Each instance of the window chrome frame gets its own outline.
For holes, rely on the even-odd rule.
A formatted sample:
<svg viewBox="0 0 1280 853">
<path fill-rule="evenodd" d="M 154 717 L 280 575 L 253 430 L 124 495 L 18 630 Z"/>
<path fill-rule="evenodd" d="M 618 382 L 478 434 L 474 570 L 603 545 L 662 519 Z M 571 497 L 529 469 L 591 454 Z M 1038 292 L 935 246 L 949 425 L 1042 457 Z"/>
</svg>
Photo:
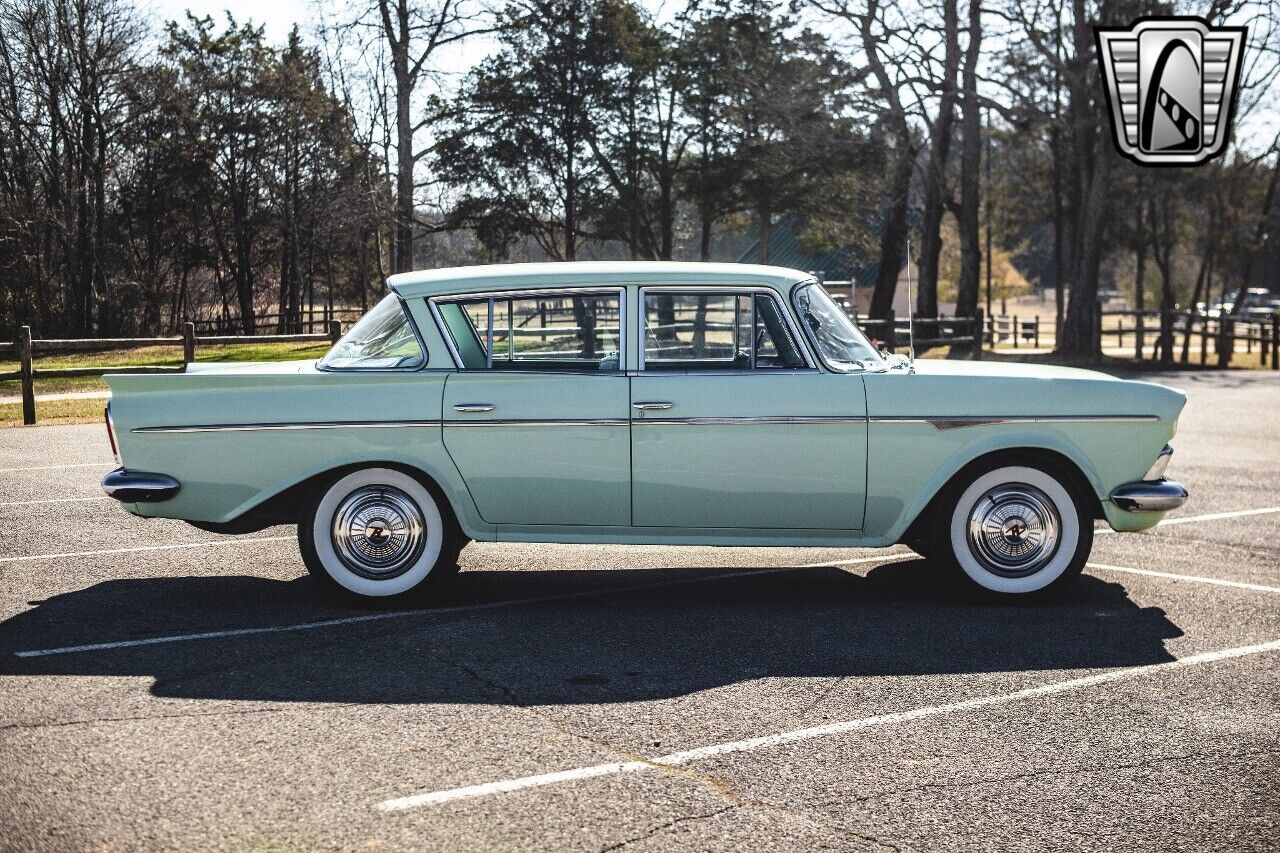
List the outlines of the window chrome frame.
<svg viewBox="0 0 1280 853">
<path fill-rule="evenodd" d="M 787 306 L 776 289 L 759 285 L 696 285 L 662 284 L 658 285 L 643 285 L 638 288 L 638 326 L 636 333 L 638 338 L 637 369 L 634 375 L 752 375 L 778 373 L 819 372 L 805 339 L 798 331 L 793 306 Z M 704 368 L 684 371 L 676 370 L 646 370 L 645 361 L 647 308 L 646 295 L 650 292 L 670 292 L 674 295 L 732 295 L 736 297 L 747 294 L 762 295 L 772 299 L 797 351 L 805 361 L 805 367 L 789 368 L 755 368 L 755 298 L 752 299 L 751 367 L 746 369 L 736 368 L 723 370 Z M 736 327 L 735 323 L 734 344 L 736 349 Z"/>
<path fill-rule="evenodd" d="M 626 348 L 628 340 L 627 285 L 606 285 L 577 287 L 514 289 L 438 295 L 427 298 L 428 307 L 458 373 L 494 372 L 503 374 L 574 375 L 590 374 L 607 375 L 625 375 Z M 504 299 L 554 297 L 571 297 L 576 295 L 615 295 L 619 301 L 618 354 L 619 366 L 617 370 L 605 371 L 585 367 L 581 370 L 540 370 L 533 366 L 526 368 L 507 368 L 496 370 L 492 367 L 493 312 L 495 300 Z M 439 303 L 476 302 L 488 300 L 488 333 L 484 342 L 486 346 L 486 366 L 483 370 L 466 368 L 450 331 L 439 310 Z"/>
<path fill-rule="evenodd" d="M 324 355 L 315 361 L 316 369 L 322 372 L 333 373 L 403 373 L 418 372 L 427 369 L 430 359 L 430 352 L 409 308 L 407 300 L 393 291 L 389 291 L 389 295 L 393 295 L 397 299 L 403 315 L 419 346 L 422 356 L 421 364 L 410 367 L 354 367 L 350 366 L 342 367 L 328 366 L 321 364 Z M 338 343 L 334 342 L 330 349 Z M 360 319 L 367 315 L 367 311 Z"/>
</svg>

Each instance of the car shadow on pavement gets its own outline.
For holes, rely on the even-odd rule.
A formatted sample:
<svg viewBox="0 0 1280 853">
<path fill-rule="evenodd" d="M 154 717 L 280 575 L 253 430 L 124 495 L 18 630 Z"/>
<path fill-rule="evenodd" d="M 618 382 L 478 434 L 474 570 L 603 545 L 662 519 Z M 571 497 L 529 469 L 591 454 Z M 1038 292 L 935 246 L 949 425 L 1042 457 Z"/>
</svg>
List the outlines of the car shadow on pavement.
<svg viewBox="0 0 1280 853">
<path fill-rule="evenodd" d="M 959 599 L 941 591 L 923 560 L 883 564 L 863 576 L 831 567 L 756 571 L 724 567 L 629 570 L 465 571 L 443 591 L 436 609 L 370 612 L 329 600 L 309 578 L 283 581 L 243 576 L 116 579 L 44 600 L 0 624 L 0 675 L 151 675 L 155 695 L 194 698 L 315 702 L 552 704 L 618 702 L 664 698 L 760 678 L 987 673 L 1135 666 L 1173 660 L 1163 642 L 1182 633 L 1159 608 L 1136 606 L 1121 585 L 1084 575 L 1060 603 L 1010 606 Z M 16 651 L 313 622 L 353 616 L 359 621 L 302 630 L 224 636 L 21 658 Z M 544 600 L 494 606 L 500 602 L 536 597 Z"/>
</svg>

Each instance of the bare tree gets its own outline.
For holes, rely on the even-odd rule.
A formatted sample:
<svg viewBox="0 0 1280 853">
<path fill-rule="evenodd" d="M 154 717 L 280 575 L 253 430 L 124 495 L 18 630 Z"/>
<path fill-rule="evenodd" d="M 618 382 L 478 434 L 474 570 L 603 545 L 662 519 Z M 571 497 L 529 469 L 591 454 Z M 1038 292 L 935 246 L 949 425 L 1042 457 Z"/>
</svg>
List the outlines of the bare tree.
<svg viewBox="0 0 1280 853">
<path fill-rule="evenodd" d="M 395 196 L 391 248 L 393 273 L 414 269 L 415 231 L 436 225 L 418 219 L 418 192 L 432 183 L 421 175 L 425 162 L 440 141 L 431 134 L 449 113 L 441 83 L 441 70 L 436 65 L 442 55 L 469 38 L 493 31 L 492 15 L 483 3 L 472 0 L 368 0 L 362 5 L 356 5 L 345 20 L 331 28 L 353 37 L 343 41 L 357 52 L 369 51 L 374 67 L 366 70 L 372 80 L 382 76 L 376 65 L 382 53 L 374 48 L 384 46 L 391 71 L 387 91 L 376 92 L 374 108 L 380 105 L 389 113 L 389 170 L 394 177 Z"/>
<path fill-rule="evenodd" d="M 887 16 L 895 11 L 892 0 L 867 0 L 857 3 L 846 0 L 812 0 L 815 9 L 852 26 L 875 82 L 874 96 L 883 102 L 883 110 L 880 119 L 891 143 L 891 172 L 885 204 L 886 210 L 879 242 L 879 264 L 870 304 L 871 317 L 884 318 L 891 310 L 904 255 L 907 233 L 911 183 L 917 151 L 917 144 L 903 96 L 902 66 L 894 63 L 886 48 L 886 41 L 902 28 Z"/>
</svg>

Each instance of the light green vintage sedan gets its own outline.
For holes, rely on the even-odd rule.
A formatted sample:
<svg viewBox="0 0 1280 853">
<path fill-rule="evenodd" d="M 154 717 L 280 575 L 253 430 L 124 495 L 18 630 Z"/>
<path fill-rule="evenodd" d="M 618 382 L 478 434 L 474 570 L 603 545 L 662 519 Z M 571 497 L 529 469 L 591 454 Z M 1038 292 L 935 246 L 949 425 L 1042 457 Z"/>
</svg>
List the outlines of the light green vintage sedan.
<svg viewBox="0 0 1280 853">
<path fill-rule="evenodd" d="M 421 593 L 457 570 L 459 550 L 469 541 L 875 547 L 906 543 L 960 582 L 998 597 L 1044 596 L 1061 591 L 1080 573 L 1092 546 L 1095 518 L 1120 531 L 1143 530 L 1186 501 L 1186 489 L 1163 478 L 1184 394 L 1164 387 L 1073 369 L 936 360 L 914 362 L 878 353 L 817 281 L 800 271 L 764 266 L 675 263 L 576 263 L 470 267 L 393 276 L 389 294 L 318 362 L 192 365 L 182 374 L 112 376 L 108 424 L 121 467 L 103 479 L 104 490 L 137 516 L 183 519 L 204 530 L 239 533 L 294 522 L 309 573 L 338 591 L 377 598 Z"/>
</svg>

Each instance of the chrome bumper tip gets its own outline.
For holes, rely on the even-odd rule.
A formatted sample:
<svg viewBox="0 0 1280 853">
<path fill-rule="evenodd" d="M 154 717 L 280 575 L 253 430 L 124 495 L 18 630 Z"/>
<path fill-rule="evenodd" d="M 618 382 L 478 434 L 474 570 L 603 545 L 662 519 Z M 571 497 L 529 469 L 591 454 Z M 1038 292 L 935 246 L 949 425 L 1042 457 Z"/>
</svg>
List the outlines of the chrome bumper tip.
<svg viewBox="0 0 1280 853">
<path fill-rule="evenodd" d="M 1137 482 L 1123 485 L 1114 490 L 1111 495 L 1111 501 L 1121 510 L 1132 512 L 1165 512 L 1181 507 L 1189 496 L 1188 490 L 1181 484 L 1174 481 L 1159 479 L 1161 480 Z"/>
<path fill-rule="evenodd" d="M 103 478 L 101 485 L 106 495 L 123 503 L 154 503 L 166 501 L 176 495 L 180 488 L 178 481 L 165 475 L 149 473 L 128 472 L 120 468 L 112 471 Z"/>
</svg>

